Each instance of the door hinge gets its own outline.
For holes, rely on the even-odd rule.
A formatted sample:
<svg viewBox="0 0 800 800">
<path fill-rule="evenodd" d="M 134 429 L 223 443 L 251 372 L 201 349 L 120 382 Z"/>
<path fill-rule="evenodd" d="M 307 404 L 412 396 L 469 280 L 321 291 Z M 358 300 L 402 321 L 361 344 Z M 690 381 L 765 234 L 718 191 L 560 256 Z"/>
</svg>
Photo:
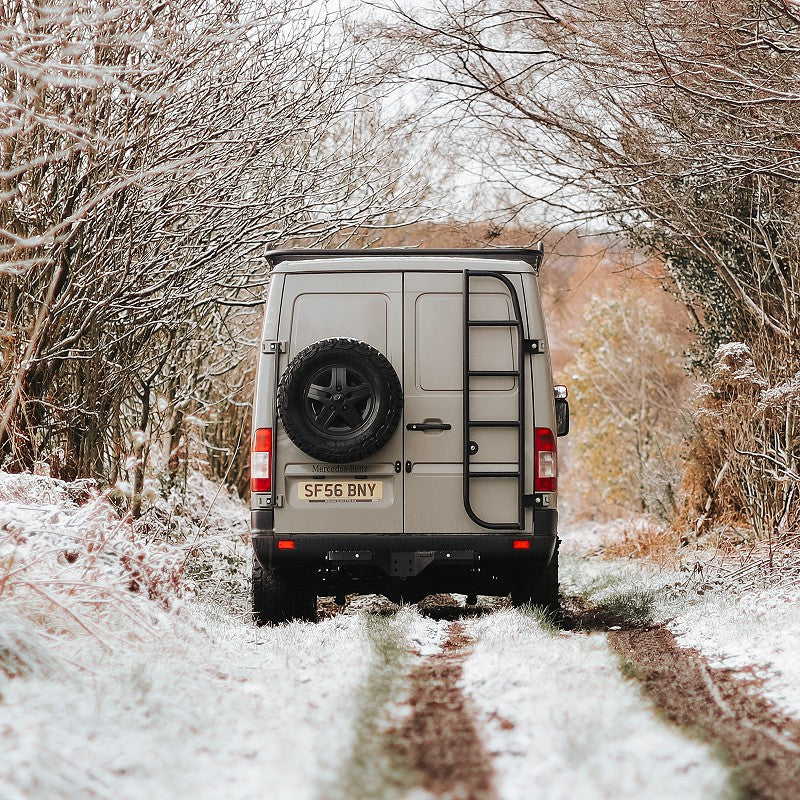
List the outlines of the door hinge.
<svg viewBox="0 0 800 800">
<path fill-rule="evenodd" d="M 286 342 L 280 341 L 262 341 L 261 346 L 261 350 L 262 354 L 273 354 L 286 352 Z"/>
<path fill-rule="evenodd" d="M 525 353 L 532 354 L 543 354 L 545 351 L 545 344 L 544 340 L 534 339 L 523 339 L 523 348 Z"/>
</svg>

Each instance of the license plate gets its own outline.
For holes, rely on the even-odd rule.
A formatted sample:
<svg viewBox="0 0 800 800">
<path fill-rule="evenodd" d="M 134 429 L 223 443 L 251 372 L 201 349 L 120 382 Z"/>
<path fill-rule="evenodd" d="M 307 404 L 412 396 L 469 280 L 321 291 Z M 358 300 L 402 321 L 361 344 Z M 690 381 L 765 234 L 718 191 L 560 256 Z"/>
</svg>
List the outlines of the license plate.
<svg viewBox="0 0 800 800">
<path fill-rule="evenodd" d="M 373 502 L 383 499 L 383 481 L 352 480 L 354 481 L 306 481 L 297 483 L 298 499 L 310 502 Z"/>
</svg>

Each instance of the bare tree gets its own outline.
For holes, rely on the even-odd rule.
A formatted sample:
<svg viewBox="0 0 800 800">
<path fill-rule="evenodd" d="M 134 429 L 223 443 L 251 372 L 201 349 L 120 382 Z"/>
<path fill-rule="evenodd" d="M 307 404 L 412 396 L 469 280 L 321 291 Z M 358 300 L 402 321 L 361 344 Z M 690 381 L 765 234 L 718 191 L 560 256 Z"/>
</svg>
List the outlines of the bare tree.
<svg viewBox="0 0 800 800">
<path fill-rule="evenodd" d="M 400 172 L 359 120 L 370 113 L 372 86 L 359 71 L 339 21 L 305 0 L 232 0 L 212 5 L 196 0 L 152 4 L 135 0 L 71 0 L 51 6 L 15 0 L 2 0 L 0 13 L 7 24 L 0 31 L 0 292 L 3 317 L 0 446 L 7 468 L 20 469 L 47 455 L 60 474 L 118 475 L 129 467 L 140 489 L 151 426 L 162 422 L 177 438 L 184 406 L 248 354 L 236 337 L 242 331 L 236 315 L 261 301 L 268 280 L 264 251 L 286 240 L 321 241 L 344 230 L 379 223 L 387 212 L 400 210 L 407 199 L 398 183 Z"/>
<path fill-rule="evenodd" d="M 693 315 L 701 338 L 696 362 L 710 377 L 718 344 L 728 341 L 746 341 L 757 369 L 770 386 L 785 385 L 800 372 L 800 172 L 797 144 L 800 131 L 800 14 L 796 4 L 774 0 L 713 0 L 701 3 L 664 3 L 653 0 L 618 0 L 577 3 L 553 0 L 513 9 L 491 0 L 466 4 L 444 3 L 432 11 L 393 9 L 402 22 L 387 31 L 402 52 L 386 65 L 396 74 L 427 82 L 440 115 L 452 109 L 453 135 L 471 144 L 469 156 L 505 194 L 508 219 L 545 207 L 560 221 L 601 220 L 664 257 L 677 291 Z M 759 444 L 780 438 L 787 454 L 797 453 L 797 417 L 791 408 L 757 418 L 762 430 L 746 449 L 764 464 Z M 771 466 L 778 480 L 792 480 L 794 455 Z M 711 468 L 707 483 L 712 487 L 729 459 L 722 457 Z M 789 518 L 778 508 L 772 518 Z"/>
</svg>

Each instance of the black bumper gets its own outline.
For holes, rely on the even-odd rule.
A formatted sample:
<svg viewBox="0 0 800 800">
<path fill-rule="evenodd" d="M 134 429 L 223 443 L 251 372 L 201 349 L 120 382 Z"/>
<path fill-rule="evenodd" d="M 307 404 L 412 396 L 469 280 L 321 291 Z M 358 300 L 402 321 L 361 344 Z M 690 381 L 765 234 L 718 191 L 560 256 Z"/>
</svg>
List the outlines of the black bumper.
<svg viewBox="0 0 800 800">
<path fill-rule="evenodd" d="M 361 566 L 372 565 L 384 573 L 396 577 L 412 577 L 430 564 L 469 568 L 503 566 L 528 563 L 548 563 L 553 553 L 557 536 L 557 511 L 549 509 L 535 509 L 534 514 L 534 533 L 510 532 L 423 534 L 275 534 L 272 529 L 272 512 L 252 511 L 252 541 L 257 558 L 265 566 L 280 564 L 302 566 L 322 565 Z M 528 546 L 514 545 L 524 541 Z"/>
</svg>

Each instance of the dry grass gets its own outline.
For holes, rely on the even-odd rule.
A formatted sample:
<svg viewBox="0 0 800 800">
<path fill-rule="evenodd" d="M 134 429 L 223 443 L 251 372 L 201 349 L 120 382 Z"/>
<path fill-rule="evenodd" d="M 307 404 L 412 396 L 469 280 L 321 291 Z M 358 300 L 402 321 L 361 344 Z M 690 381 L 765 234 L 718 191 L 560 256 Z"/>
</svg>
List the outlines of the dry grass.
<svg viewBox="0 0 800 800">
<path fill-rule="evenodd" d="M 796 592 L 800 587 L 800 532 L 785 532 L 761 539 L 749 527 L 738 525 L 717 526 L 700 537 L 677 530 L 645 518 L 639 518 L 626 523 L 612 535 L 605 539 L 599 549 L 602 556 L 610 560 L 617 559 L 645 560 L 662 568 L 676 569 L 691 576 L 690 580 L 693 585 L 711 585 L 731 591 L 748 591 L 771 586 L 780 586 Z"/>
<path fill-rule="evenodd" d="M 648 519 L 638 519 L 625 525 L 619 536 L 615 537 L 604 544 L 603 551 L 603 556 L 610 559 L 619 558 L 645 558 L 656 563 L 660 566 L 665 566 L 674 561 L 682 543 L 681 536 L 673 530 Z"/>
</svg>

